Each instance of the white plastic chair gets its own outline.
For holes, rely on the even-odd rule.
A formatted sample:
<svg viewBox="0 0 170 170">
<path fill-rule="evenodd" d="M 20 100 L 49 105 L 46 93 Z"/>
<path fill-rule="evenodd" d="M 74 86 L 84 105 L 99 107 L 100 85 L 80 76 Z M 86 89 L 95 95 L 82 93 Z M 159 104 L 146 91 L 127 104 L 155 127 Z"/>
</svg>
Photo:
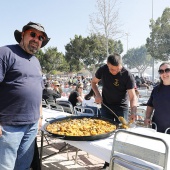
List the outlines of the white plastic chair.
<svg viewBox="0 0 170 170">
<path fill-rule="evenodd" d="M 170 129 L 170 127 L 166 129 L 165 131 L 166 135 Z"/>
<path fill-rule="evenodd" d="M 80 116 L 94 116 L 95 114 L 93 110 L 93 109 L 87 107 L 79 106 L 74 106 L 74 114 Z"/>
<path fill-rule="evenodd" d="M 117 130 L 114 136 L 113 142 L 112 151 L 109 169 L 112 170 L 156 170 L 161 168 L 163 170 L 168 170 L 167 167 L 168 151 L 169 149 L 167 144 L 163 139 L 145 135 L 132 132 L 125 130 Z M 161 149 L 161 152 L 158 147 L 158 145 Z"/>
</svg>

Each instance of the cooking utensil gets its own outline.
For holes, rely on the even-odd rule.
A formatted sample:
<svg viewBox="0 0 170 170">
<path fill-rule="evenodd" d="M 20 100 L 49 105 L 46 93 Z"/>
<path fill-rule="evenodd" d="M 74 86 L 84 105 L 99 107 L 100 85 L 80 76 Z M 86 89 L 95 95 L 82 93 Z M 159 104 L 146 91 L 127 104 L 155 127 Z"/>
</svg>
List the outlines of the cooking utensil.
<svg viewBox="0 0 170 170">
<path fill-rule="evenodd" d="M 118 123 L 113 121 L 109 119 L 96 117 L 90 116 L 69 116 L 71 117 L 67 117 L 56 119 L 56 118 L 52 120 L 51 120 L 44 125 L 43 127 L 44 129 L 47 133 L 48 134 L 53 137 L 54 137 L 66 140 L 82 141 L 91 141 L 95 140 L 102 139 L 106 138 L 112 135 L 115 131 L 114 129 L 113 131 L 103 134 L 102 134 L 91 136 L 70 136 L 64 135 L 54 134 L 50 132 L 49 133 L 47 129 L 46 129 L 48 125 L 58 121 L 61 121 L 71 119 L 81 119 L 85 118 L 96 119 L 104 120 L 110 122 L 112 124 L 116 125 L 117 129 L 118 127 Z"/>
<path fill-rule="evenodd" d="M 117 119 L 124 125 L 128 125 L 127 121 L 121 116 L 118 117 L 117 114 L 106 105 L 102 102 L 102 103 L 108 110 L 112 112 Z"/>
</svg>

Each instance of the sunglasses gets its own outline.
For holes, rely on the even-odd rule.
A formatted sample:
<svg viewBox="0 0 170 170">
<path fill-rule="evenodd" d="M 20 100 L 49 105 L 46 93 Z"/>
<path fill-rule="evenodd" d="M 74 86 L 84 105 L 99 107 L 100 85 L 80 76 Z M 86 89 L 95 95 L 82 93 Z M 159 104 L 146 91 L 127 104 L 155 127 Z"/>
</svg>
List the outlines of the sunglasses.
<svg viewBox="0 0 170 170">
<path fill-rule="evenodd" d="M 158 72 L 159 74 L 163 74 L 165 71 L 165 73 L 169 73 L 170 72 L 170 68 L 166 68 L 165 70 L 159 69 Z"/>
<path fill-rule="evenodd" d="M 58 87 L 61 85 L 54 85 Z"/>
<path fill-rule="evenodd" d="M 41 35 L 39 35 L 36 33 L 30 30 L 26 30 L 25 32 L 29 32 L 31 37 L 33 38 L 37 37 L 39 40 L 40 41 L 44 41 L 45 39 L 45 37 Z"/>
</svg>

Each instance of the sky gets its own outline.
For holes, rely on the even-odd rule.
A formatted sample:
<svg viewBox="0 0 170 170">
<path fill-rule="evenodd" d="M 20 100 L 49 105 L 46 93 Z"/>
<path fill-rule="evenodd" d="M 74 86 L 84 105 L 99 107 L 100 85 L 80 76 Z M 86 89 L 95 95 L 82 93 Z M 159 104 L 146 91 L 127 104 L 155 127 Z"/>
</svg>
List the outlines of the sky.
<svg viewBox="0 0 170 170">
<path fill-rule="evenodd" d="M 44 48 L 53 47 L 57 47 L 58 51 L 65 53 L 65 45 L 69 43 L 71 38 L 73 40 L 75 35 L 81 35 L 86 38 L 90 33 L 89 29 L 90 25 L 90 20 L 89 16 L 97 12 L 96 4 L 96 0 L 47 0 L 49 1 L 41 0 L 28 0 L 30 1 L 18 0 L 15 1 L 11 0 L 3 0 L 0 4 L 0 19 L 1 23 L 0 32 L 0 46 L 12 44 L 16 44 L 14 36 L 14 32 L 16 29 L 21 30 L 23 26 L 27 24 L 30 21 L 41 23 L 45 28 L 48 35 L 51 39 L 49 43 Z M 127 34 L 120 39 L 123 43 L 124 53 L 126 53 L 127 49 L 140 47 L 146 43 L 146 38 L 149 37 L 151 29 L 149 28 L 150 20 L 152 17 L 152 0 L 118 0 L 117 8 L 119 11 L 119 19 L 120 27 L 123 32 Z M 155 20 L 162 15 L 163 10 L 167 7 L 170 7 L 170 0 L 153 0 L 153 19 Z"/>
</svg>

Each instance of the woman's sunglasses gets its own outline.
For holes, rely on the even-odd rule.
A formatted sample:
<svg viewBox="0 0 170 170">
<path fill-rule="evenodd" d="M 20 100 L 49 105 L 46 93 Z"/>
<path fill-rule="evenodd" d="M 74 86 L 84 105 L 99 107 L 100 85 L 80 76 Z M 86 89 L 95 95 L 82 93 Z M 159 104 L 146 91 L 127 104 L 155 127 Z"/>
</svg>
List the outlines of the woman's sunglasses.
<svg viewBox="0 0 170 170">
<path fill-rule="evenodd" d="M 158 72 L 159 74 L 163 74 L 165 71 L 165 73 L 169 73 L 170 72 L 170 68 L 166 68 L 165 70 L 159 69 Z"/>
<path fill-rule="evenodd" d="M 29 32 L 31 37 L 33 38 L 37 37 L 39 40 L 40 41 L 44 41 L 45 39 L 45 37 L 41 35 L 39 35 L 34 32 L 30 30 L 26 30 L 25 32 Z"/>
</svg>

